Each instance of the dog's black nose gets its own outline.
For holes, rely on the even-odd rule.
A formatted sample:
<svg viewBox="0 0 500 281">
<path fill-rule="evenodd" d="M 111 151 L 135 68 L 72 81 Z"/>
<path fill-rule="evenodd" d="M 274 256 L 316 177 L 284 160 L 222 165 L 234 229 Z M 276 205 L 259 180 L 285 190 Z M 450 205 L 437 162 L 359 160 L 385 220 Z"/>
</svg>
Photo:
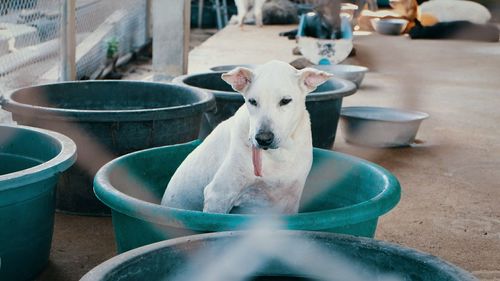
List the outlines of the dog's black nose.
<svg viewBox="0 0 500 281">
<path fill-rule="evenodd" d="M 272 132 L 268 131 L 264 132 L 260 132 L 255 135 L 255 138 L 260 147 L 268 147 L 273 143 L 274 139 L 274 135 Z"/>
</svg>

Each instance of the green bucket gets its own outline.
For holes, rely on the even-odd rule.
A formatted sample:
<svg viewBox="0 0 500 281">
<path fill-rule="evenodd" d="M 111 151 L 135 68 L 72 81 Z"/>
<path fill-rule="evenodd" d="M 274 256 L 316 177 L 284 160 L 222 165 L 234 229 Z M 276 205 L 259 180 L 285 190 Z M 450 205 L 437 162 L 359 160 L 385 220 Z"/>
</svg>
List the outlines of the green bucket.
<svg viewBox="0 0 500 281">
<path fill-rule="evenodd" d="M 98 198 L 111 208 L 118 251 L 122 252 L 158 241 L 193 234 L 241 229 L 260 216 L 253 215 L 204 213 L 199 211 L 177 209 L 159 205 L 167 184 L 177 168 L 184 159 L 200 142 L 195 141 L 186 144 L 167 146 L 140 151 L 123 156 L 108 163 L 99 170 L 94 181 L 94 190 Z M 314 148 L 313 165 L 303 192 L 299 214 L 278 217 L 286 229 L 301 230 L 309 230 L 341 233 L 369 237 L 373 237 L 377 226 L 378 217 L 392 209 L 400 200 L 400 187 L 396 177 L 381 167 L 361 159 L 335 152 Z"/>
<path fill-rule="evenodd" d="M 440 281 L 479 281 L 468 272 L 435 256 L 397 245 L 362 237 L 355 237 L 331 233 L 299 231 L 260 231 L 259 233 L 242 231 L 213 233 L 184 237 L 160 242 L 129 251 L 113 258 L 92 269 L 79 281 L 114 281 L 137 280 L 159 281 L 178 280 L 213 280 L 290 281 L 347 280 Z"/>
<path fill-rule="evenodd" d="M 32 280 L 44 267 L 48 261 L 52 238 L 54 220 L 55 200 L 55 187 L 60 173 L 70 167 L 76 161 L 76 146 L 72 140 L 58 133 L 36 128 L 0 125 L 0 257 L 1 261 L 0 270 L 0 280 L 16 281 L 21 280 Z"/>
</svg>

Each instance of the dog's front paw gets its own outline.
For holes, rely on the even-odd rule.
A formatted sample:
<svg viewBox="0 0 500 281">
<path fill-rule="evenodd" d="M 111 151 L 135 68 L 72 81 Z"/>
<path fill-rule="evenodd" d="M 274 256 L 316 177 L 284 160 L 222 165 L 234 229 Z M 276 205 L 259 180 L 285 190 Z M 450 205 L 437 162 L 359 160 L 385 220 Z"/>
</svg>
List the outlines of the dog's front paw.
<svg viewBox="0 0 500 281">
<path fill-rule="evenodd" d="M 220 196 L 220 194 L 214 191 L 214 189 L 213 185 L 208 185 L 204 192 L 204 199 L 203 212 L 212 213 L 228 213 L 231 207 L 229 204 L 228 200 L 224 196 Z"/>
<path fill-rule="evenodd" d="M 232 207 L 232 202 L 230 194 L 226 190 L 226 192 L 221 189 L 221 185 L 217 185 L 212 182 L 205 187 L 204 193 L 204 197 L 203 212 L 212 213 L 228 213 Z"/>
<path fill-rule="evenodd" d="M 203 212 L 210 213 L 226 214 L 229 210 L 226 209 L 228 208 L 223 207 L 222 204 L 215 202 L 205 201 L 204 207 L 203 208 Z"/>
</svg>

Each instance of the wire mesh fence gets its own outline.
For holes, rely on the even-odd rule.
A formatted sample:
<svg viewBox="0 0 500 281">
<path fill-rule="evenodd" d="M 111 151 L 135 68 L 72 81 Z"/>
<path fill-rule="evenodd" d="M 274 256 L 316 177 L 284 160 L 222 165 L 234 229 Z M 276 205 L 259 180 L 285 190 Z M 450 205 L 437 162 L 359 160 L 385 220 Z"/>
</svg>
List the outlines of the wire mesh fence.
<svg viewBox="0 0 500 281">
<path fill-rule="evenodd" d="M 0 82 L 3 88 L 13 88 L 28 85 L 38 77 L 46 70 L 56 63 L 56 58 L 59 52 L 59 43 L 57 39 L 59 35 L 59 26 L 58 0 L 19 0 L 15 1 L 9 0 L 1 0 L 0 5 Z"/>
<path fill-rule="evenodd" d="M 53 82 L 59 79 L 61 44 L 61 7 L 64 0 L 0 0 L 0 86 L 2 91 L 42 83 Z M 76 0 L 76 47 L 76 65 L 77 79 L 83 79 L 95 77 L 110 63 L 110 58 L 116 58 L 124 56 L 144 46 L 149 40 L 147 32 L 148 11 L 147 0 Z"/>
<path fill-rule="evenodd" d="M 144 46 L 149 40 L 147 32 L 147 17 L 148 9 L 146 0 L 94 0 L 77 7 L 76 19 L 77 39 L 83 40 L 78 45 L 76 51 L 77 79 L 95 78 L 112 59 L 124 56 Z"/>
</svg>

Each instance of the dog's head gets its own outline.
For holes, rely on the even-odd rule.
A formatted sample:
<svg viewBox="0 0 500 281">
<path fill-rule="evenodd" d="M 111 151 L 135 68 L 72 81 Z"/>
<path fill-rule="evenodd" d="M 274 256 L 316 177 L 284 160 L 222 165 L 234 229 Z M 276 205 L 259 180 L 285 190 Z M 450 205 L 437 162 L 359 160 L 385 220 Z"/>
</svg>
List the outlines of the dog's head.
<svg viewBox="0 0 500 281">
<path fill-rule="evenodd" d="M 299 122 L 306 112 L 305 99 L 308 93 L 314 91 L 316 87 L 328 80 L 332 76 L 325 72 L 310 68 L 297 70 L 290 65 L 280 61 L 271 61 L 253 70 L 246 68 L 240 67 L 222 75 L 222 79 L 231 85 L 233 89 L 239 92 L 244 96 L 250 117 L 249 139 L 256 148 L 269 149 L 279 148 L 282 143 L 288 139 L 295 130 Z"/>
</svg>

